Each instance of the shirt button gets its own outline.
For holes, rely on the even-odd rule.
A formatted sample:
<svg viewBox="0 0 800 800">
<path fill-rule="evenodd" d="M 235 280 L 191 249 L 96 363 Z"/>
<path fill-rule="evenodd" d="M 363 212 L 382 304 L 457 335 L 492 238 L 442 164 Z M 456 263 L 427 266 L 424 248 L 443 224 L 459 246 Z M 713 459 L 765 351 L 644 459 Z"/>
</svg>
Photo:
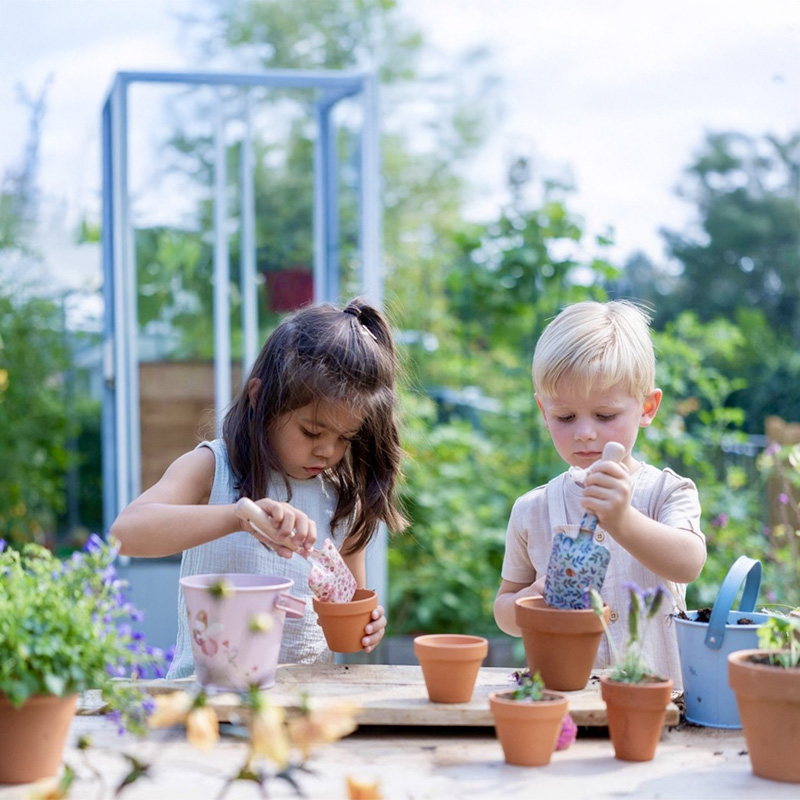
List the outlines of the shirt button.
<svg viewBox="0 0 800 800">
<path fill-rule="evenodd" d="M 618 613 L 616 611 L 612 611 L 610 614 L 610 620 L 612 623 L 617 621 L 619 617 Z"/>
<path fill-rule="evenodd" d="M 601 532 L 597 532 L 595 535 L 595 540 L 598 542 L 603 542 L 605 538 L 605 534 Z"/>
</svg>

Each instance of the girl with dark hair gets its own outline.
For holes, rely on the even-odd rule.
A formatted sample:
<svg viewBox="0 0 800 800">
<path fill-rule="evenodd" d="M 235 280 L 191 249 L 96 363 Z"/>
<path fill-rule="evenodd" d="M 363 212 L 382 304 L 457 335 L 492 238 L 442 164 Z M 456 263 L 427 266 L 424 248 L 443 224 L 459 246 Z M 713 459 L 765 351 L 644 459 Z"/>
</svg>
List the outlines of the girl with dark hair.
<svg viewBox="0 0 800 800">
<path fill-rule="evenodd" d="M 318 538 L 332 537 L 361 588 L 366 585 L 365 550 L 382 521 L 394 533 L 407 525 L 394 497 L 402 455 L 395 416 L 397 359 L 390 329 L 382 312 L 360 299 L 354 299 L 342 310 L 330 304 L 305 307 L 283 321 L 266 341 L 245 383 L 224 419 L 222 439 L 206 441 L 174 461 L 159 481 L 120 512 L 109 533 L 120 541 L 122 555 L 160 557 L 182 552 L 181 576 L 208 573 L 256 573 L 283 576 L 294 579 L 293 593 L 308 600 L 304 619 L 286 620 L 279 663 L 331 662 L 332 658 L 311 608 L 306 565 L 279 542 L 291 540 L 293 549 L 308 552 Z M 179 588 L 178 640 L 169 678 L 186 677 L 194 670 L 182 593 Z M 234 513 L 236 500 L 250 497 L 269 515 L 273 525 L 268 545 Z M 361 640 L 365 652 L 371 652 L 383 638 L 386 625 L 385 609 L 377 606 Z"/>
</svg>

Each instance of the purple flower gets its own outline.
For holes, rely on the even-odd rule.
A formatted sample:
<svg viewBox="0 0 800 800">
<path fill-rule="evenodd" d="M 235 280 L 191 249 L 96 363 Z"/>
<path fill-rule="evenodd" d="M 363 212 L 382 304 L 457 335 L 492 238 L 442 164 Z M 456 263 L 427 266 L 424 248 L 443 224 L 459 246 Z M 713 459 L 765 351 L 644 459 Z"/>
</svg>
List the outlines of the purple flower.
<svg viewBox="0 0 800 800">
<path fill-rule="evenodd" d="M 781 493 L 778 497 L 780 504 L 785 505 L 789 502 L 789 496 L 785 493 Z"/>
<path fill-rule="evenodd" d="M 767 447 L 764 452 L 768 455 L 774 455 L 780 451 L 781 447 L 777 442 L 771 442 Z"/>
<path fill-rule="evenodd" d="M 125 613 L 129 616 L 132 621 L 139 622 L 144 619 L 144 614 L 138 609 L 130 603 L 125 603 L 122 607 Z"/>
<path fill-rule="evenodd" d="M 91 533 L 83 547 L 84 552 L 91 553 L 96 553 L 102 550 L 104 545 L 103 540 L 95 533 Z"/>
<path fill-rule="evenodd" d="M 117 725 L 117 730 L 119 735 L 125 735 L 125 728 L 122 720 L 122 716 L 120 712 L 116 710 L 109 711 L 108 717 Z"/>
<path fill-rule="evenodd" d="M 728 515 L 724 513 L 720 513 L 713 521 L 712 524 L 713 526 L 721 528 L 726 526 L 729 519 Z"/>
<path fill-rule="evenodd" d="M 2 553 L 5 549 L 7 544 L 5 539 L 0 538 L 0 553 Z"/>
</svg>

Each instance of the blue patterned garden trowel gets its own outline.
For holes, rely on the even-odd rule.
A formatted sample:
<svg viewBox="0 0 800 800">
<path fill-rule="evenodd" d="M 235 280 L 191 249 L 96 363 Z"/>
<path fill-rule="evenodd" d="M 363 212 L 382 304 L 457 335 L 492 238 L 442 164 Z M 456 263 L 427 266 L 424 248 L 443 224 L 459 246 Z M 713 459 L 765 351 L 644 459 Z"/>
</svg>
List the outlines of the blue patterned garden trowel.
<svg viewBox="0 0 800 800">
<path fill-rule="evenodd" d="M 610 557 L 608 549 L 594 542 L 594 535 L 598 520 L 595 515 L 586 511 L 577 534 L 574 538 L 561 531 L 554 538 L 545 581 L 544 600 L 550 607 L 564 609 L 583 609 L 589 607 L 589 589 L 593 587 L 599 592 L 604 581 Z M 625 448 L 617 442 L 608 442 L 603 449 L 602 460 L 621 461 L 625 454 Z"/>
</svg>

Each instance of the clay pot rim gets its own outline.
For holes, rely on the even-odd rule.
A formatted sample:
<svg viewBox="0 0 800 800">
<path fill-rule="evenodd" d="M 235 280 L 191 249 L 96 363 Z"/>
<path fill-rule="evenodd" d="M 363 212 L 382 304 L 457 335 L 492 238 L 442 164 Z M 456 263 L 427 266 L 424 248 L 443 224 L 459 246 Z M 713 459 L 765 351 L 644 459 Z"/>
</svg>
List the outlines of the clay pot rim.
<svg viewBox="0 0 800 800">
<path fill-rule="evenodd" d="M 424 659 L 428 661 L 451 661 L 460 662 L 477 661 L 481 662 L 488 656 L 488 640 L 484 637 L 461 634 L 425 634 L 415 637 L 413 643 L 413 649 L 418 661 Z"/>
<path fill-rule="evenodd" d="M 728 654 L 727 659 L 728 663 L 737 666 L 746 666 L 746 668 L 763 671 L 767 674 L 773 674 L 777 672 L 792 674 L 797 674 L 800 670 L 800 666 L 787 668 L 779 665 L 768 664 L 752 660 L 752 656 L 762 656 L 783 651 L 773 651 L 760 648 L 738 650 Z"/>
<path fill-rule="evenodd" d="M 515 620 L 524 635 L 531 630 L 543 635 L 551 634 L 588 635 L 602 637 L 604 630 L 603 623 L 599 615 L 592 609 L 561 609 L 548 606 L 542 596 L 531 596 L 515 600 Z M 610 620 L 611 608 L 606 603 L 603 608 L 606 624 Z"/>
<path fill-rule="evenodd" d="M 368 589 L 357 589 L 354 595 L 354 599 L 347 602 L 338 602 L 324 601 L 320 600 L 316 597 L 312 597 L 312 606 L 317 613 L 329 616 L 346 616 L 358 614 L 373 610 L 377 605 L 377 595 L 376 591 Z"/>
<path fill-rule="evenodd" d="M 600 675 L 599 678 L 600 683 L 612 684 L 616 686 L 644 686 L 648 687 L 655 686 L 661 686 L 668 683 L 674 683 L 673 679 L 669 678 L 659 678 L 655 676 L 649 676 L 647 680 L 637 682 L 623 681 L 612 679 L 611 675 Z"/>
<path fill-rule="evenodd" d="M 57 695 L 50 693 L 42 693 L 30 695 L 20 707 L 15 707 L 4 692 L 0 691 L 0 703 L 14 708 L 14 710 L 22 711 L 28 705 L 43 705 L 55 702 L 66 701 L 74 701 L 76 707 L 81 692 L 73 692 L 63 695 Z"/>
<path fill-rule="evenodd" d="M 538 613 L 537 612 L 561 614 L 581 614 L 597 616 L 596 612 L 591 608 L 575 609 L 564 609 L 553 607 L 548 605 L 542 596 L 534 595 L 516 599 L 514 604 L 526 612 Z M 604 609 L 610 610 L 609 604 L 604 604 Z"/>
<path fill-rule="evenodd" d="M 493 691 L 489 693 L 488 697 L 490 702 L 495 702 L 504 705 L 510 705 L 524 707 L 538 707 L 558 705 L 569 702 L 568 698 L 564 693 L 545 688 L 544 692 L 545 696 L 542 700 L 537 701 L 527 700 L 519 700 L 509 697 L 514 690 Z"/>
<path fill-rule="evenodd" d="M 426 651 L 439 651 L 462 652 L 473 649 L 488 650 L 488 640 L 484 637 L 465 634 L 422 634 L 414 637 L 413 644 L 415 649 L 420 648 Z"/>
<path fill-rule="evenodd" d="M 227 582 L 238 592 L 254 592 L 266 589 L 279 591 L 291 589 L 294 584 L 294 580 L 278 576 L 262 575 L 250 573 L 205 573 L 179 578 L 179 584 L 185 588 L 207 590 L 216 584 L 222 582 Z M 249 582 L 245 584 L 237 583 L 241 578 Z"/>
</svg>

